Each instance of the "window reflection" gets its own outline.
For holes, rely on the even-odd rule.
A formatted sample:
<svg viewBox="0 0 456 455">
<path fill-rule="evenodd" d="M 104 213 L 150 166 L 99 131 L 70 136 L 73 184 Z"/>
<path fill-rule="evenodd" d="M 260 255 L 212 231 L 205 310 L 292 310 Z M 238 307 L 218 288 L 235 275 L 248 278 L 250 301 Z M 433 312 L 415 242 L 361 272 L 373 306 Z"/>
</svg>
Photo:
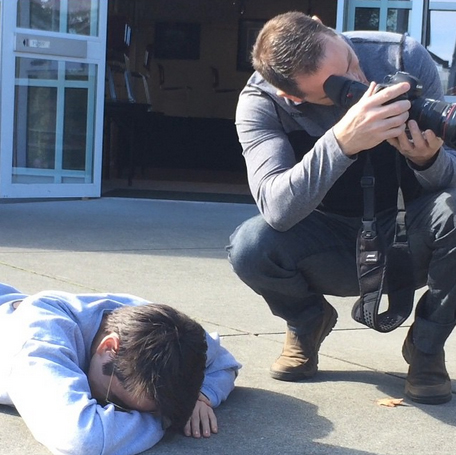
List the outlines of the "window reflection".
<svg viewBox="0 0 456 455">
<path fill-rule="evenodd" d="M 355 25 L 354 30 L 379 30 L 379 24 L 380 8 L 366 8 L 355 8 Z"/>
<path fill-rule="evenodd" d="M 13 183 L 55 183 L 56 179 L 61 183 L 91 182 L 93 168 L 94 108 L 92 101 L 95 94 L 97 72 L 94 64 L 46 59 L 18 57 L 15 64 L 15 118 L 13 134 Z"/>
<path fill-rule="evenodd" d="M 409 9 L 388 9 L 387 24 L 387 31 L 392 32 L 400 33 L 404 33 L 408 31 L 409 15 Z"/>
<path fill-rule="evenodd" d="M 357 7 L 355 10 L 354 30 L 384 30 L 385 25 L 381 25 L 381 22 L 386 20 L 386 30 L 391 32 L 402 33 L 407 32 L 409 23 L 409 10 L 401 8 L 388 8 L 386 18 L 381 19 L 381 8 L 361 7 Z"/>
<path fill-rule="evenodd" d="M 428 22 L 427 35 L 426 40 L 427 48 L 436 63 L 442 83 L 445 95 L 456 95 L 456 29 L 454 25 L 456 22 L 456 11 L 430 11 Z"/>
<path fill-rule="evenodd" d="M 99 0 L 67 0 L 67 2 L 62 2 L 59 0 L 18 0 L 17 19 L 17 26 L 25 28 L 74 34 L 95 36 L 98 32 L 98 27 L 97 20 L 98 16 Z"/>
</svg>

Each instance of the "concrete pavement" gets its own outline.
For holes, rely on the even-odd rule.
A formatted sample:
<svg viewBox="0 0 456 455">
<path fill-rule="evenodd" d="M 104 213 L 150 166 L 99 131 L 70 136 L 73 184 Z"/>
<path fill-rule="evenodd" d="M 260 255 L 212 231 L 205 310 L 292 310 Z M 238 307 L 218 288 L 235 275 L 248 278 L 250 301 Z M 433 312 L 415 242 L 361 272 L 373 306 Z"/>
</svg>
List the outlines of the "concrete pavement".
<svg viewBox="0 0 456 455">
<path fill-rule="evenodd" d="M 56 289 L 74 292 L 129 292 L 157 302 L 171 304 L 198 320 L 210 331 L 218 331 L 223 337 L 223 343 L 243 365 L 235 390 L 227 402 L 217 409 L 220 431 L 207 440 L 196 440 L 171 433 L 146 454 L 280 455 L 353 455 L 372 454 L 387 455 L 454 454 L 456 435 L 456 400 L 441 406 L 418 405 L 405 399 L 403 406 L 388 408 L 377 405 L 376 400 L 389 397 L 402 398 L 406 366 L 400 351 L 409 323 L 389 334 L 379 334 L 351 321 L 350 312 L 354 299 L 329 298 L 340 314 L 336 328 L 323 344 L 320 353 L 320 371 L 312 381 L 286 384 L 268 377 L 269 366 L 280 353 L 285 324 L 271 315 L 262 300 L 236 278 L 227 262 L 224 248 L 230 234 L 239 223 L 258 212 L 253 205 L 103 198 L 96 200 L 0 203 L 0 280 L 32 293 L 45 289 Z M 14 410 L 0 406 L 0 455 L 42 455 L 50 453 L 36 442 Z M 447 343 L 447 364 L 451 377 L 456 379 L 456 334 Z"/>
</svg>

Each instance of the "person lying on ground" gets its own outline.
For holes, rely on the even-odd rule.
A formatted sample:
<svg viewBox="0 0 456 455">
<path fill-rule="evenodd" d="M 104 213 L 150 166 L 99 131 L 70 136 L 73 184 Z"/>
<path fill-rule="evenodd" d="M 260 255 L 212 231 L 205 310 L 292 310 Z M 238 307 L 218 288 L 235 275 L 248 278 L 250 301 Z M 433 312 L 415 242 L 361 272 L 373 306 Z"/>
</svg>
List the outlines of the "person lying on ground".
<svg viewBox="0 0 456 455">
<path fill-rule="evenodd" d="M 55 454 L 135 455 L 150 448 L 162 439 L 167 428 L 182 429 L 187 436 L 208 437 L 219 430 L 213 409 L 226 399 L 233 389 L 240 365 L 221 344 L 217 334 L 208 334 L 201 325 L 181 312 L 167 305 L 151 303 L 139 297 L 126 294 L 74 294 L 57 291 L 46 291 L 33 295 L 27 295 L 8 285 L 0 285 L 0 404 L 14 406 L 36 439 Z"/>
</svg>

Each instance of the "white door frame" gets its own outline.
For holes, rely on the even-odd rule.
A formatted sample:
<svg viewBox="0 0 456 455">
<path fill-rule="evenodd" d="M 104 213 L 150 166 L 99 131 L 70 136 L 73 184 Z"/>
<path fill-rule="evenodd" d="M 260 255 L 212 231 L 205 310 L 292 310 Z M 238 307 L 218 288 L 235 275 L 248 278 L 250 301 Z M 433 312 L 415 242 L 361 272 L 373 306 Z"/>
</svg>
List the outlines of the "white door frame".
<svg viewBox="0 0 456 455">
<path fill-rule="evenodd" d="M 99 0 L 98 13 L 98 36 L 89 36 L 65 33 L 53 32 L 20 28 L 16 26 L 17 8 L 17 1 L 0 1 L 1 38 L 0 59 L 1 76 L 0 89 L 0 198 L 40 198 L 53 197 L 57 198 L 74 197 L 99 197 L 101 192 L 103 135 L 105 67 L 106 37 L 108 2 L 104 0 Z M 92 175 L 89 182 L 81 183 L 16 183 L 12 181 L 13 153 L 13 142 L 15 94 L 15 60 L 17 56 L 35 58 L 39 58 L 40 41 L 45 49 L 48 40 L 57 42 L 63 45 L 53 54 L 45 50 L 45 59 L 93 64 L 97 68 L 95 93 L 88 102 L 92 107 L 90 115 L 95 115 L 93 132 L 93 161 L 88 164 L 92 171 Z M 28 36 L 35 42 L 35 49 L 30 53 L 19 45 L 24 34 Z M 84 49 L 85 58 L 78 56 L 77 49 Z"/>
</svg>

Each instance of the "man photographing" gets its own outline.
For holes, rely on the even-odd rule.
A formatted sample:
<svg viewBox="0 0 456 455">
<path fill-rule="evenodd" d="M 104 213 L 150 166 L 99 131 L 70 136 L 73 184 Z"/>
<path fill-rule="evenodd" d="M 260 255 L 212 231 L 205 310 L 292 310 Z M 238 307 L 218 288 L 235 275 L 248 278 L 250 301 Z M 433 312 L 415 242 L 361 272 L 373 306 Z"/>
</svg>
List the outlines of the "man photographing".
<svg viewBox="0 0 456 455">
<path fill-rule="evenodd" d="M 421 131 L 416 121 L 408 119 L 411 101 L 402 96 L 410 90 L 410 83 L 404 82 L 376 90 L 386 76 L 403 70 L 420 80 L 425 98 L 442 100 L 443 93 L 434 63 L 426 50 L 412 38 L 385 32 L 352 32 L 340 34 L 302 13 L 291 12 L 273 18 L 262 29 L 254 46 L 252 58 L 255 71 L 240 96 L 236 117 L 237 128 L 247 167 L 250 189 L 262 214 L 243 223 L 230 238 L 229 259 L 237 275 L 266 301 L 272 312 L 287 322 L 286 341 L 281 355 L 271 367 L 272 378 L 296 382 L 311 377 L 317 372 L 319 346 L 336 324 L 337 313 L 323 295 L 355 296 L 360 294 L 357 259 L 357 238 L 366 210 L 361 182 L 369 160 L 375 188 L 374 199 L 376 227 L 386 246 L 392 245 L 395 234 L 399 186 L 406 204 L 408 245 L 414 277 L 413 288 L 429 286 L 416 308 L 415 319 L 403 345 L 403 355 L 409 366 L 405 389 L 407 396 L 417 402 L 439 404 L 451 400 L 451 382 L 445 367 L 444 344 L 456 324 L 455 268 L 456 262 L 455 196 L 456 162 L 455 151 L 442 147 L 443 142 L 431 129 Z M 340 76 L 369 85 L 362 96 L 349 110 L 335 105 L 323 88 L 330 76 Z"/>
</svg>

